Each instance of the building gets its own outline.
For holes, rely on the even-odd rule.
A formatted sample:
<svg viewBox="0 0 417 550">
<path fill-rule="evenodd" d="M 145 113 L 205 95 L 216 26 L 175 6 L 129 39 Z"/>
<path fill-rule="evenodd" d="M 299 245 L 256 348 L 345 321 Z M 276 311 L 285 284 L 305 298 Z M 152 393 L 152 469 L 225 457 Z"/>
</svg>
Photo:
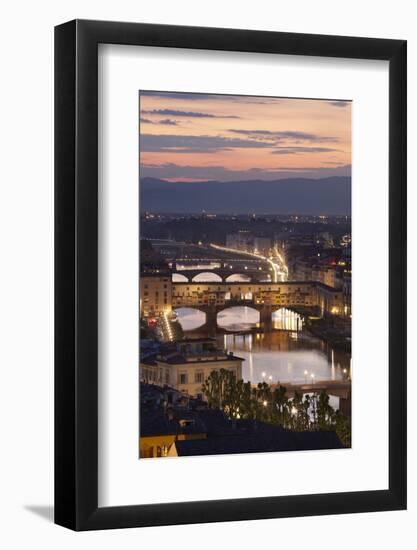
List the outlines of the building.
<svg viewBox="0 0 417 550">
<path fill-rule="evenodd" d="M 168 314 L 171 312 L 172 296 L 172 282 L 170 274 L 160 273 L 149 273 L 147 274 L 142 274 L 140 278 L 140 316 L 143 318 L 157 318 L 164 314 Z"/>
<path fill-rule="evenodd" d="M 243 419 L 230 419 L 220 409 L 209 409 L 204 401 L 184 395 L 171 388 L 163 388 L 141 383 L 140 396 L 140 429 L 139 450 L 141 458 L 146 458 L 228 454 L 238 453 L 307 450 L 343 447 L 334 431 L 294 432 L 280 427 L 255 420 Z"/>
<path fill-rule="evenodd" d="M 222 308 L 239 303 L 244 303 L 248 306 L 252 305 L 258 309 L 263 306 L 279 307 L 318 307 L 328 313 L 334 313 L 334 307 L 342 309 L 342 291 L 319 282 L 311 281 L 290 281 L 277 283 L 237 282 L 209 283 L 173 283 L 172 288 L 172 308 L 187 307 L 201 308 L 204 312 L 210 306 Z"/>
<path fill-rule="evenodd" d="M 271 238 L 263 236 L 253 236 L 251 232 L 247 230 L 241 230 L 236 233 L 226 235 L 226 247 L 237 250 L 268 256 L 271 250 L 272 244 Z"/>
<path fill-rule="evenodd" d="M 322 317 L 326 313 L 330 313 L 334 315 L 344 315 L 344 298 L 342 290 L 337 290 L 333 288 L 320 283 L 319 283 L 314 286 L 315 292 L 315 300 L 320 309 Z"/>
<path fill-rule="evenodd" d="M 350 317 L 352 313 L 351 308 L 351 269 L 348 268 L 343 271 L 343 282 L 342 286 L 343 294 L 343 302 L 344 300 L 343 312 L 345 316 Z"/>
<path fill-rule="evenodd" d="M 150 242 L 142 239 L 140 245 L 140 317 L 147 319 L 155 319 L 171 312 L 172 294 L 172 281 L 171 272 L 167 263 L 164 259 L 152 246 Z"/>
<path fill-rule="evenodd" d="M 277 426 L 269 426 L 260 422 L 250 421 L 253 426 L 252 431 L 241 431 L 237 426 L 235 434 L 226 436 L 217 436 L 191 440 L 177 440 L 172 444 L 167 453 L 168 457 L 230 454 L 237 454 L 263 452 L 299 451 L 344 448 L 334 431 L 298 432 L 287 431 Z M 238 425 L 243 421 L 237 421 Z"/>
<path fill-rule="evenodd" d="M 193 406 L 205 407 L 202 402 L 190 404 L 190 400 L 171 388 L 163 388 L 153 385 L 142 383 L 140 389 L 140 442 L 139 453 L 141 458 L 152 458 L 168 456 L 168 451 L 175 441 L 180 441 L 190 439 L 202 439 L 206 437 L 207 428 L 193 410 Z"/>
<path fill-rule="evenodd" d="M 316 242 L 325 248 L 330 248 L 334 247 L 334 243 L 333 238 L 328 231 L 323 231 L 325 232 L 321 232 L 316 235 Z"/>
<path fill-rule="evenodd" d="M 241 230 L 236 233 L 226 235 L 226 246 L 232 249 L 244 251 L 251 251 L 253 247 L 253 238 L 250 232 L 245 230 Z"/>
<path fill-rule="evenodd" d="M 262 237 L 258 236 L 254 238 L 253 247 L 253 252 L 257 254 L 260 254 L 265 256 L 269 256 L 271 249 L 271 239 L 268 237 Z"/>
<path fill-rule="evenodd" d="M 202 385 L 214 370 L 224 369 L 232 372 L 238 380 L 242 378 L 242 363 L 244 359 L 236 356 L 232 353 L 218 348 L 215 339 L 208 338 L 204 339 L 186 339 L 167 345 L 162 345 L 158 353 L 152 356 L 142 357 L 140 377 L 142 382 L 169 386 L 183 393 L 193 396 L 202 396 Z"/>
</svg>

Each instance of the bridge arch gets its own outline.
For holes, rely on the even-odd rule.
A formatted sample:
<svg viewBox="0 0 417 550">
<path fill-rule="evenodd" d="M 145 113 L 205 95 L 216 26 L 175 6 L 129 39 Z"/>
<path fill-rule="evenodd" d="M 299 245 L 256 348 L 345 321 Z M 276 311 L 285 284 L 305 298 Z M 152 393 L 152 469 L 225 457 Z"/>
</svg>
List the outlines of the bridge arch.
<svg viewBox="0 0 417 550">
<path fill-rule="evenodd" d="M 201 272 L 194 276 L 192 279 L 193 282 L 223 282 L 223 281 L 222 277 L 218 274 L 213 272 Z"/>
<path fill-rule="evenodd" d="M 201 327 L 206 323 L 207 317 L 205 312 L 197 308 L 191 307 L 181 307 L 175 309 L 179 323 L 184 331 L 188 331 L 197 329 Z"/>
<path fill-rule="evenodd" d="M 180 273 L 173 273 L 172 276 L 172 282 L 180 282 L 178 283 L 185 282 L 189 282 L 189 279 L 184 274 Z"/>
<path fill-rule="evenodd" d="M 227 330 L 242 330 L 251 327 L 256 327 L 260 322 L 260 312 L 256 309 L 249 306 L 229 306 L 231 307 L 226 307 L 217 313 L 217 324 L 218 326 Z"/>
<path fill-rule="evenodd" d="M 226 277 L 225 281 L 228 282 L 251 282 L 252 278 L 249 275 L 241 273 L 234 273 Z"/>
<path fill-rule="evenodd" d="M 303 318 L 300 314 L 293 310 L 285 307 L 281 307 L 274 311 L 273 311 L 271 316 L 273 328 L 279 330 L 297 331 L 302 330 L 303 326 Z"/>
</svg>

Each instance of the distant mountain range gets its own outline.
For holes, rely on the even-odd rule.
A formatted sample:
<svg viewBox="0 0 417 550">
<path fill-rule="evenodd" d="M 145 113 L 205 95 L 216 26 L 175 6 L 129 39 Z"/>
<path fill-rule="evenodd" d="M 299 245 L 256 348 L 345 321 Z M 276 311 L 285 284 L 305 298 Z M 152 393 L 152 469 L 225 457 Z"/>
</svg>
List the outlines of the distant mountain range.
<svg viewBox="0 0 417 550">
<path fill-rule="evenodd" d="M 204 210 L 209 213 L 226 214 L 267 213 L 271 214 L 338 215 L 349 215 L 351 211 L 351 177 L 330 177 L 321 179 L 293 178 L 271 181 L 258 180 L 225 182 L 212 181 L 206 182 L 171 182 L 154 178 L 142 178 L 140 187 L 141 211 L 181 213 L 198 213 Z"/>
</svg>

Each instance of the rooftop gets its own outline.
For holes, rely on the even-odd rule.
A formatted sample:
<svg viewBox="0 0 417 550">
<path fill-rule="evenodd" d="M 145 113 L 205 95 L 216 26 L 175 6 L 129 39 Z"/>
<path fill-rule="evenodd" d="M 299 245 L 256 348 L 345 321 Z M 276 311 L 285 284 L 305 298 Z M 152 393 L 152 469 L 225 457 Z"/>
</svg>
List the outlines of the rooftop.
<svg viewBox="0 0 417 550">
<path fill-rule="evenodd" d="M 183 354 L 179 352 L 168 354 L 170 355 L 157 355 L 154 359 L 158 362 L 169 364 L 187 364 L 207 362 L 214 363 L 228 361 L 243 361 L 246 359 L 236 356 L 232 352 L 226 353 L 219 350 L 211 352 L 203 352 L 192 354 Z"/>
<path fill-rule="evenodd" d="M 274 437 L 267 433 L 263 433 L 241 434 L 230 437 L 230 436 L 209 437 L 205 439 L 176 441 L 175 446 L 178 456 L 214 455 L 225 454 L 239 454 L 253 452 L 267 452 L 313 450 L 343 448 L 335 432 L 330 431 L 314 432 L 301 432 L 279 431 L 277 430 Z"/>
<path fill-rule="evenodd" d="M 147 384 L 141 384 L 140 437 L 167 435 L 193 434 L 196 439 L 175 441 L 177 456 L 209 455 L 304 450 L 331 449 L 343 447 L 335 432 L 329 431 L 305 432 L 286 431 L 283 427 L 252 420 L 243 419 L 231 420 L 220 410 L 207 408 L 207 404 L 200 399 L 185 396 L 170 387 L 162 388 Z"/>
</svg>

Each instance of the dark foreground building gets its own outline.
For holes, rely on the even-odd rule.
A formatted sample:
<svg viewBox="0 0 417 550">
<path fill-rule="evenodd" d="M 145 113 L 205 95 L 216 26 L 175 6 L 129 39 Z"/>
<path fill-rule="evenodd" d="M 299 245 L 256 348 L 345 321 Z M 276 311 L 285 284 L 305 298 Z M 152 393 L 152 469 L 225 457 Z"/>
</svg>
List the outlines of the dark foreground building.
<svg viewBox="0 0 417 550">
<path fill-rule="evenodd" d="M 204 401 L 186 396 L 171 388 L 165 388 L 141 383 L 140 441 L 140 457 L 147 458 L 170 456 L 188 456 L 288 451 L 294 451 L 344 448 L 334 431 L 298 432 L 286 430 L 281 427 L 254 420 L 230 420 L 221 410 L 209 409 Z"/>
</svg>

